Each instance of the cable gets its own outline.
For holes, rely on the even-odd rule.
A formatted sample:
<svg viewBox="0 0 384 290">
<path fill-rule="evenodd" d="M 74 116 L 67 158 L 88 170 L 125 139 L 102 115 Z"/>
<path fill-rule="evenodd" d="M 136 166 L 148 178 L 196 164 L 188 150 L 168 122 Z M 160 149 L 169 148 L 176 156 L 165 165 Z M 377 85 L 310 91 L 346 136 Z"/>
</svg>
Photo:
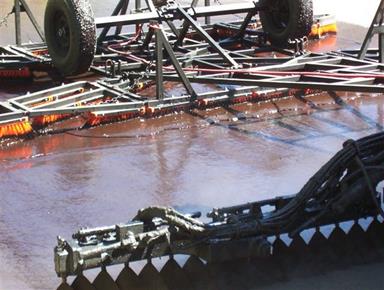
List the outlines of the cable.
<svg viewBox="0 0 384 290">
<path fill-rule="evenodd" d="M 328 162 L 311 178 L 294 199 L 281 209 L 274 212 L 268 217 L 261 220 L 262 231 L 271 232 L 287 231 L 292 233 L 292 235 L 313 224 L 324 215 L 328 214 L 333 203 L 340 198 L 343 193 L 340 189 L 340 184 L 345 181 L 357 176 L 363 176 L 368 185 L 371 197 L 376 208 L 379 213 L 383 215 L 383 211 L 378 203 L 377 199 L 368 170 L 383 170 L 384 156 L 384 132 L 376 134 L 353 142 L 349 141 L 345 143 L 344 148 L 340 151 Z M 301 216 L 305 216 L 304 212 L 307 205 L 310 200 L 315 201 L 321 199 L 324 195 L 328 196 L 321 202 L 326 204 L 323 209 L 318 215 L 312 217 L 303 223 L 298 225 Z M 357 170 L 352 170 L 353 166 L 357 159 L 359 155 L 360 165 Z M 368 167 L 363 163 L 372 163 L 373 159 L 377 165 Z M 380 173 L 379 177 L 384 179 L 384 173 Z"/>
<path fill-rule="evenodd" d="M 372 200 L 381 216 L 382 217 L 384 218 L 384 212 L 382 208 L 379 204 L 377 198 L 376 193 L 373 187 L 371 178 L 370 177 L 365 166 L 362 161 L 359 155 L 359 152 L 355 155 L 355 159 L 357 163 L 360 167 L 364 175 L 365 182 L 367 183 Z M 353 142 L 354 146 L 355 146 L 359 146 L 357 144 L 356 142 Z M 359 151 L 358 147 L 357 148 L 358 152 Z"/>
<path fill-rule="evenodd" d="M 142 62 L 146 62 L 146 60 L 142 58 L 136 56 L 129 52 L 125 52 L 117 49 L 118 48 L 124 48 L 124 47 L 137 41 L 140 37 L 142 33 L 142 25 L 139 25 L 139 27 L 136 32 L 136 34 L 125 42 L 114 44 L 108 45 L 107 48 L 110 51 L 116 53 L 125 57 L 132 60 Z"/>
</svg>

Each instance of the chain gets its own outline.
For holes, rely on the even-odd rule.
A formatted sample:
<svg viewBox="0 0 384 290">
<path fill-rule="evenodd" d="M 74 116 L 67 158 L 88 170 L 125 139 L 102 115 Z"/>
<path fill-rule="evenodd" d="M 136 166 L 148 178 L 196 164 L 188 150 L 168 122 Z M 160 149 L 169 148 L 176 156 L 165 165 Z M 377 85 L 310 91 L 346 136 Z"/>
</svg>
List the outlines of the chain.
<svg viewBox="0 0 384 290">
<path fill-rule="evenodd" d="M 12 13 L 13 15 L 13 11 L 12 11 L 10 12 L 9 12 L 6 16 L 1 19 L 0 20 L 0 27 L 2 27 L 4 25 L 6 28 L 8 24 L 8 19 L 11 15 Z"/>
</svg>

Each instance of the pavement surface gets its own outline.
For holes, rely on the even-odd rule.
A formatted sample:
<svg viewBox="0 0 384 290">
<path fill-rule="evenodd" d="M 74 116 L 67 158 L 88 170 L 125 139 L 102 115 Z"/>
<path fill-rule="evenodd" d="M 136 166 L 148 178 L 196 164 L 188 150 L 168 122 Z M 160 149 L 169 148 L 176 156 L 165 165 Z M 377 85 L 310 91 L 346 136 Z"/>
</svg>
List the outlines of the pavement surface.
<svg viewBox="0 0 384 290">
<path fill-rule="evenodd" d="M 68 238 L 78 227 L 106 225 L 129 220 L 139 208 L 155 204 L 174 206 L 186 212 L 198 210 L 206 212 L 213 207 L 227 206 L 297 192 L 312 174 L 338 150 L 346 139 L 360 137 L 383 129 L 384 121 L 384 96 L 378 95 L 337 93 L 336 95 L 324 94 L 312 97 L 314 101 L 325 109 L 313 112 L 296 100 L 290 99 L 260 104 L 245 104 L 234 106 L 229 109 L 220 108 L 208 111 L 196 111 L 193 115 L 185 113 L 149 120 L 137 120 L 95 128 L 82 133 L 83 137 L 66 135 L 46 136 L 2 148 L 0 152 L 0 290 L 55 289 L 60 282 L 53 270 L 52 252 L 58 234 Z M 243 287 L 240 280 L 238 289 L 383 289 L 384 276 L 379 274 L 383 264 L 380 260 L 374 264 L 356 265 L 319 275 L 312 274 L 305 277 L 294 277 L 259 285 Z M 368 25 L 378 2 L 370 1 L 361 7 L 361 1 L 315 1 L 316 12 L 335 8 L 341 20 L 358 24 L 339 23 L 340 34 L 312 43 L 312 50 L 323 51 L 344 48 L 358 47 L 366 31 L 362 25 Z M 0 100 L 39 88 L 26 86 L 20 87 L 0 87 Z M 0 44 L 13 43 L 12 22 L 7 28 L 0 28 Z M 103 15 L 112 9 L 111 1 L 98 1 L 98 5 L 94 5 L 97 15 Z M 30 1 L 40 22 L 45 1 Z M 30 25 L 25 25 L 23 39 L 38 39 Z M 0 1 L 0 12 L 5 15 L 12 1 Z M 207 126 L 206 118 L 214 118 L 220 121 L 218 126 Z M 236 115 L 241 112 L 246 115 L 255 121 L 239 121 Z M 95 138 L 104 134 L 123 137 L 115 140 Z M 124 138 L 139 133 L 148 135 L 142 138 Z M 335 105 L 335 97 L 344 101 L 342 105 Z"/>
</svg>

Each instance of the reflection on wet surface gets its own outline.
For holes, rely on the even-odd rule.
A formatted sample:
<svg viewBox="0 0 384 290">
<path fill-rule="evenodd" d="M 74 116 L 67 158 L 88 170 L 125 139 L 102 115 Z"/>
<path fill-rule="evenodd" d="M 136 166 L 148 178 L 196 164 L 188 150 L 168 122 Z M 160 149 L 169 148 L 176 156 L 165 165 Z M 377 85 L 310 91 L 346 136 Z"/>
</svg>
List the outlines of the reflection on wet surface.
<svg viewBox="0 0 384 290">
<path fill-rule="evenodd" d="M 59 233 L 67 237 L 77 227 L 110 224 L 130 219 L 139 208 L 154 204 L 175 206 L 186 211 L 202 210 L 206 212 L 209 208 L 231 205 L 296 192 L 300 187 L 341 145 L 348 138 L 357 138 L 382 129 L 383 123 L 384 97 L 364 95 L 354 99 L 343 93 L 315 96 L 310 100 L 313 108 L 295 98 L 259 104 L 244 104 L 231 107 L 166 116 L 158 119 L 138 120 L 75 132 L 75 136 L 67 134 L 44 136 L 9 146 L 1 151 L 0 175 L 2 187 L 2 203 L 0 217 L 2 234 L 0 240 L 1 248 L 5 247 L 13 273 L 18 273 L 31 289 L 51 289 L 57 284 L 51 260 L 55 236 Z M 32 269 L 36 269 L 32 278 L 25 279 L 25 275 Z M 239 112 L 246 116 L 239 119 Z"/>
<path fill-rule="evenodd" d="M 88 130 L 42 136 L 3 147 L 0 152 L 0 261 L 0 289 L 54 289 L 59 282 L 53 270 L 52 252 L 57 233 L 67 237 L 76 229 L 82 226 L 107 225 L 129 220 L 139 208 L 155 204 L 173 206 L 188 212 L 199 210 L 205 212 L 210 208 L 230 205 L 297 192 L 307 179 L 340 148 L 342 143 L 349 138 L 357 138 L 381 130 L 384 125 L 384 96 L 363 94 L 353 95 L 339 92 L 312 96 L 306 99 L 293 97 L 269 102 L 244 104 L 202 111 L 185 112 L 155 119 L 138 119 L 123 123 L 109 125 Z M 339 34 L 340 38 L 330 37 L 312 44 L 311 49 L 325 51 L 339 47 L 355 47 L 356 43 Z M 20 91 L 17 85 L 12 89 L 0 86 L 0 99 L 4 100 L 19 93 L 42 88 L 40 84 L 33 87 L 26 86 Z M 77 126 L 84 121 L 79 118 L 59 125 L 65 127 Z M 97 14 L 111 6 L 107 3 L 98 1 Z M 36 10 L 42 9 L 44 1 L 30 1 Z M 10 1 L 1 1 L 0 6 L 2 13 Z M 1 42 L 11 42 L 12 36 L 1 37 Z"/>
</svg>

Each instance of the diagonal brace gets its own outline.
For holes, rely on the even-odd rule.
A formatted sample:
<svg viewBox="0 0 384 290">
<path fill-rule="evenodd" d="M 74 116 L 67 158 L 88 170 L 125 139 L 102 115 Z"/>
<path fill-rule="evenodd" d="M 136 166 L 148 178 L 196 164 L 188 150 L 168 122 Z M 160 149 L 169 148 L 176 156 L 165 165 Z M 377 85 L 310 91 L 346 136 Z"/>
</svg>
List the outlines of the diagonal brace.
<svg viewBox="0 0 384 290">
<path fill-rule="evenodd" d="M 168 54 L 170 60 L 183 84 L 189 95 L 191 95 L 191 101 L 195 100 L 197 95 L 192 86 L 189 80 L 185 74 L 180 64 L 177 59 L 171 46 L 169 43 L 167 38 L 161 26 L 159 26 L 154 29 L 155 30 L 156 44 L 156 51 L 157 55 L 156 62 L 156 86 L 159 99 L 163 97 L 163 63 L 162 59 L 163 53 L 162 49 L 164 48 Z"/>
<path fill-rule="evenodd" d="M 177 8 L 182 17 L 188 22 L 190 26 L 191 26 L 198 32 L 200 36 L 204 38 L 219 55 L 228 63 L 232 66 L 238 66 L 237 62 L 212 38 L 188 13 L 182 7 L 178 6 Z"/>
<path fill-rule="evenodd" d="M 368 50 L 368 48 L 372 39 L 375 34 L 378 34 L 379 38 L 379 62 L 384 62 L 384 33 L 383 29 L 384 5 L 384 0 L 381 0 L 371 25 L 366 35 L 358 56 L 359 59 L 364 59 Z"/>
<path fill-rule="evenodd" d="M 119 13 L 125 14 L 124 11 L 125 10 L 126 12 L 126 7 L 128 7 L 128 4 L 129 0 L 120 0 L 119 2 L 112 13 L 112 16 L 115 16 L 121 14 Z M 99 37 L 98 36 L 98 41 L 99 43 L 103 41 L 106 36 L 111 28 L 110 24 L 109 26 L 104 27 Z M 117 35 L 119 31 L 121 31 L 121 25 L 116 27 L 116 33 Z"/>
</svg>

